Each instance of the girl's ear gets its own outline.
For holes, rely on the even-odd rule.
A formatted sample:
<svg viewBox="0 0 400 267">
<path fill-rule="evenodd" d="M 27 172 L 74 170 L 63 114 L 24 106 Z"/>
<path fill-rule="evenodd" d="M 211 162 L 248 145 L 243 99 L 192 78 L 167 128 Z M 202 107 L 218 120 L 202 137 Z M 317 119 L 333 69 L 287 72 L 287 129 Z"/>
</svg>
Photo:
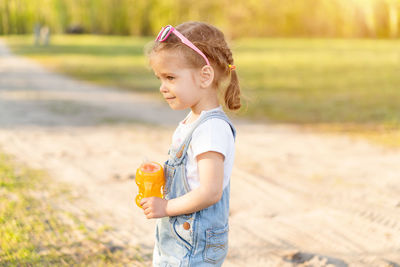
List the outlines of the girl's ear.
<svg viewBox="0 0 400 267">
<path fill-rule="evenodd" d="M 200 72 L 200 84 L 202 88 L 206 88 L 211 86 L 214 79 L 214 70 L 211 65 L 207 65 L 203 66 Z"/>
</svg>

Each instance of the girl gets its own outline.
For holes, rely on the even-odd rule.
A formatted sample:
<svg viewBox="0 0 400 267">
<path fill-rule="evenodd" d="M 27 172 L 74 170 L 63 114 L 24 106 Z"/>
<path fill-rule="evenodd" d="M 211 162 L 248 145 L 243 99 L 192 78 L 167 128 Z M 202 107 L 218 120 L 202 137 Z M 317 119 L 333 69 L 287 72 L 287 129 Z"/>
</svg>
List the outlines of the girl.
<svg viewBox="0 0 400 267">
<path fill-rule="evenodd" d="M 224 104 L 233 111 L 240 108 L 240 92 L 238 80 L 233 63 L 232 54 L 221 31 L 209 24 L 197 22 L 188 22 L 175 27 L 169 26 L 162 28 L 148 54 L 151 66 L 156 76 L 161 81 L 160 92 L 174 111 L 188 108 L 192 110 L 175 130 L 169 155 L 169 159 L 164 165 L 166 180 L 164 191 L 164 199 L 154 197 L 142 199 L 141 204 L 147 218 L 162 218 L 157 222 L 155 246 L 153 256 L 153 266 L 221 266 L 227 254 L 230 179 L 233 163 L 235 130 L 219 103 L 220 92 L 224 91 Z"/>
</svg>

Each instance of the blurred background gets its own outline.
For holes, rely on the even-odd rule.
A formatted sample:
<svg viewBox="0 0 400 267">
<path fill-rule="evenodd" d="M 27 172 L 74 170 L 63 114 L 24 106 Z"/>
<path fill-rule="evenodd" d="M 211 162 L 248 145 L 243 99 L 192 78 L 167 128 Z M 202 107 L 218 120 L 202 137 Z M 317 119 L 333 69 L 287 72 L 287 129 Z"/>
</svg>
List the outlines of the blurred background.
<svg viewBox="0 0 400 267">
<path fill-rule="evenodd" d="M 206 21 L 221 27 L 228 36 L 237 37 L 332 37 L 361 38 L 365 37 L 380 38 L 395 38 L 400 36 L 399 27 L 399 0 L 303 0 L 297 1 L 289 0 L 275 1 L 271 0 L 231 1 L 214 1 L 206 0 L 202 1 L 186 0 L 175 1 L 149 0 L 53 0 L 7 0 L 0 3 L 1 22 L 0 27 L 0 34 L 24 34 L 33 32 L 34 24 L 39 23 L 48 25 L 53 33 L 77 32 L 82 33 L 145 36 L 153 35 L 158 32 L 160 25 L 177 24 L 184 21 L 193 20 Z"/>
<path fill-rule="evenodd" d="M 204 1 L 182 0 L 178 1 L 102 0 L 2 0 L 0 4 L 0 34 L 7 36 L 6 41 L 15 53 L 30 57 L 55 70 L 78 78 L 125 89 L 151 93 L 157 93 L 158 82 L 148 70 L 143 48 L 156 34 L 162 26 L 169 24 L 176 25 L 185 21 L 196 20 L 209 22 L 223 30 L 230 42 L 241 79 L 243 91 L 247 100 L 240 114 L 249 118 L 309 125 L 322 129 L 357 132 L 361 129 L 370 136 L 378 130 L 379 134 L 373 138 L 385 143 L 395 143 L 393 136 L 398 137 L 392 130 L 398 126 L 400 119 L 400 62 L 400 15 L 400 0 L 295 0 Z M 383 132 L 392 134 L 382 136 Z"/>
<path fill-rule="evenodd" d="M 169 115 L 158 91 L 159 83 L 149 67 L 143 49 L 153 40 L 162 26 L 179 24 L 186 21 L 204 21 L 215 25 L 224 32 L 232 50 L 243 93 L 243 106 L 234 117 L 247 123 L 237 125 L 242 128 L 233 177 L 232 248 L 231 266 L 266 266 L 272 251 L 290 248 L 302 250 L 307 253 L 293 253 L 289 262 L 312 258 L 314 252 L 355 262 L 357 266 L 387 266 L 399 258 L 399 217 L 400 77 L 400 0 L 132 0 L 0 0 L 0 266 L 69 265 L 95 266 L 119 265 L 150 266 L 153 228 L 131 201 L 136 188 L 132 171 L 141 161 L 144 154 L 159 161 L 164 160 L 176 118 Z M 327 139 L 316 133 L 352 135 L 355 139 Z M 51 175 L 29 169 L 25 165 L 48 171 Z M 330 262 L 306 266 L 332 266 Z M 59 187 L 64 181 L 70 188 Z M 159 122 L 146 119 L 160 117 Z M 348 266 L 340 261 L 335 266 Z M 163 119 L 171 124 L 161 125 Z M 134 240 L 134 247 L 127 246 Z"/>
</svg>

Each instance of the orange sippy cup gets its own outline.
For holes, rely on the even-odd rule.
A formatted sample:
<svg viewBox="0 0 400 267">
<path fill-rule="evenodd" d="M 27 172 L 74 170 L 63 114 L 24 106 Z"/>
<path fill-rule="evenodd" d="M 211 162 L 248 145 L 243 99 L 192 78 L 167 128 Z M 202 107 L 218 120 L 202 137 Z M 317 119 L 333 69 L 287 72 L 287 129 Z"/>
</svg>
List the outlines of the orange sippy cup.
<svg viewBox="0 0 400 267">
<path fill-rule="evenodd" d="M 143 162 L 137 170 L 136 173 L 135 181 L 139 188 L 139 192 L 135 200 L 137 205 L 142 208 L 140 203 L 143 198 L 152 197 L 158 197 L 163 198 L 163 194 L 162 192 L 165 182 L 163 169 L 161 165 L 155 162 Z"/>
</svg>

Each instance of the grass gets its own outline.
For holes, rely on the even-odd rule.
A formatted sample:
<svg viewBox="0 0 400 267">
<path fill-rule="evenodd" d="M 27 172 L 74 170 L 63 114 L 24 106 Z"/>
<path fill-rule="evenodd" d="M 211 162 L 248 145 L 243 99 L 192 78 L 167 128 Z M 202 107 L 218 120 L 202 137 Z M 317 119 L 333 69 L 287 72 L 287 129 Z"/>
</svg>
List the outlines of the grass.
<svg viewBox="0 0 400 267">
<path fill-rule="evenodd" d="M 376 123 L 400 121 L 400 93 L 399 89 L 400 81 L 400 41 L 382 40 L 284 40 L 251 40 L 239 41 L 236 45 L 237 60 L 242 72 L 244 87 L 249 89 L 252 98 L 257 99 L 254 108 L 249 108 L 249 113 L 256 117 L 268 117 L 269 119 L 296 123 Z"/>
<path fill-rule="evenodd" d="M 392 129 L 386 133 L 386 139 L 394 139 L 388 143 L 396 143 L 400 146 L 399 134 L 400 128 L 400 40 L 324 39 L 243 39 L 234 41 L 232 45 L 238 72 L 244 94 L 248 100 L 239 114 L 248 118 L 277 122 L 292 123 L 327 129 L 326 125 L 333 125 L 332 131 L 346 132 L 350 131 L 362 136 L 375 132 L 379 136 L 383 129 Z M 15 53 L 32 58 L 57 71 L 85 80 L 126 89 L 157 94 L 159 84 L 147 66 L 147 61 L 143 54 L 143 47 L 151 40 L 147 38 L 106 36 L 53 36 L 50 47 L 35 47 L 31 36 L 10 36 L 5 39 Z"/>
<path fill-rule="evenodd" d="M 143 266 L 143 261 L 137 248 L 123 248 L 115 246 L 102 240 L 109 227 L 105 226 L 94 229 L 87 228 L 83 222 L 71 213 L 57 208 L 57 204 L 61 201 L 68 201 L 68 190 L 52 183 L 43 172 L 26 168 L 15 163 L 7 156 L 0 153 L 0 266 L 120 266 L 124 265 Z"/>
</svg>

